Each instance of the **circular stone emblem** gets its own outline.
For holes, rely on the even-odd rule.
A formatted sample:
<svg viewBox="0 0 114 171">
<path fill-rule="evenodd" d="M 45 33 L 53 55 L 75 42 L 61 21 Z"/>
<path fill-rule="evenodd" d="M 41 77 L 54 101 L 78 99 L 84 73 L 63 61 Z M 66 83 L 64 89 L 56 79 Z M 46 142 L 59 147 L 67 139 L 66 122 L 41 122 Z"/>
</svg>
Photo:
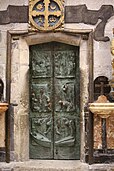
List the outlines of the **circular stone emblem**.
<svg viewBox="0 0 114 171">
<path fill-rule="evenodd" d="M 32 24 L 36 29 L 44 31 L 53 30 L 58 27 L 62 24 L 64 18 L 63 5 L 60 1 L 61 0 L 35 0 L 31 3 L 30 8 L 30 10 L 29 15 L 30 21 Z"/>
</svg>

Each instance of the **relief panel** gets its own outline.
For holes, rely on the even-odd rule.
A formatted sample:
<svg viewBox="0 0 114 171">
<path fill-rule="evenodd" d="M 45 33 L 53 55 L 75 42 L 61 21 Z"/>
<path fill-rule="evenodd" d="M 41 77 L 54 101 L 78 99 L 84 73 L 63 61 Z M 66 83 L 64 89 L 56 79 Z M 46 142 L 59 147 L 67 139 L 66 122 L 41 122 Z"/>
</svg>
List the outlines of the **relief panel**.
<svg viewBox="0 0 114 171">
<path fill-rule="evenodd" d="M 76 113 L 66 113 L 60 112 L 55 114 L 55 130 L 54 128 L 55 133 L 54 140 L 55 138 L 54 150 L 55 158 L 58 159 L 79 159 L 79 148 L 80 150 L 79 143 L 79 130 L 76 130 L 77 125 L 79 124 L 78 115 L 76 117 Z"/>
<path fill-rule="evenodd" d="M 75 77 L 75 66 L 76 68 L 75 61 L 76 60 L 75 57 L 76 56 L 74 52 L 74 51 L 57 51 L 57 53 L 56 51 L 54 55 L 55 59 L 55 77 Z"/>
<path fill-rule="evenodd" d="M 36 145 L 38 144 L 45 147 L 51 147 L 51 132 L 52 118 L 49 117 L 51 116 L 46 116 L 48 117 L 42 117 L 44 118 L 38 117 L 36 117 L 31 119 L 31 135 L 34 141 L 32 141 L 32 145 Z"/>
<path fill-rule="evenodd" d="M 53 144 L 51 143 L 53 142 L 52 139 L 52 131 L 53 133 L 52 124 L 52 119 L 50 115 L 48 115 L 44 117 L 39 117 L 31 118 L 31 123 L 30 140 L 30 154 L 31 158 L 40 158 L 45 159 L 54 157 L 53 156 L 53 154 L 51 149 Z"/>
<path fill-rule="evenodd" d="M 74 80 L 68 80 L 64 79 L 66 80 L 62 79 L 63 80 L 59 79 L 60 80 L 56 79 L 55 90 L 55 110 L 58 111 L 67 111 L 65 112 L 74 111 L 75 109 L 75 94 L 74 96 L 75 92 L 75 84 Z"/>
<path fill-rule="evenodd" d="M 47 83 L 43 84 L 45 83 L 40 84 L 32 83 L 31 88 L 31 107 L 32 111 L 43 112 L 50 112 L 51 110 L 51 85 L 49 84 L 51 84 L 48 80 Z"/>
<path fill-rule="evenodd" d="M 32 77 L 51 77 L 51 52 L 49 51 L 43 51 L 45 52 L 39 51 L 33 51 L 32 56 L 33 54 L 32 65 Z"/>
</svg>

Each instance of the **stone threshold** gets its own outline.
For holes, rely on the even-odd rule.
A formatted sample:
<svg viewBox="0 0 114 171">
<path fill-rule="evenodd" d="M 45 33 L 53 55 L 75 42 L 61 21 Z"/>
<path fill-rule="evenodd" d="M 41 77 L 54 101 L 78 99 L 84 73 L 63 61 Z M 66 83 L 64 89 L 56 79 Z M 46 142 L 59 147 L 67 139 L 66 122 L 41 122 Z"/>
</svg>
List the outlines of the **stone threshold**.
<svg viewBox="0 0 114 171">
<path fill-rule="evenodd" d="M 89 165 L 85 163 L 83 163 L 78 160 L 28 160 L 30 161 L 20 162 L 13 162 L 9 163 L 1 162 L 0 165 L 0 171 L 114 171 L 114 163 L 110 164 L 97 164 Z"/>
<path fill-rule="evenodd" d="M 82 163 L 78 160 L 28 160 L 30 161 L 20 162 L 15 162 L 7 163 L 1 162 L 0 165 L 1 170 L 0 171 L 88 171 L 88 164 Z"/>
</svg>

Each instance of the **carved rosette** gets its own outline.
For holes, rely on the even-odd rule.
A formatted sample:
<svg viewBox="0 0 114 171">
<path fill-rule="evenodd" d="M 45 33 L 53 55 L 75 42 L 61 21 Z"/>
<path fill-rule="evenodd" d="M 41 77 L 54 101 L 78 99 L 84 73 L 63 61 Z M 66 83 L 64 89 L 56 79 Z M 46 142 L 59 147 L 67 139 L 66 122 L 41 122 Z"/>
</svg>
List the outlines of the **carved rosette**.
<svg viewBox="0 0 114 171">
<path fill-rule="evenodd" d="M 49 31 L 57 29 L 61 29 L 63 28 L 64 16 L 64 0 L 29 0 L 29 20 L 30 26 L 29 24 L 30 30 L 35 31 Z"/>
</svg>

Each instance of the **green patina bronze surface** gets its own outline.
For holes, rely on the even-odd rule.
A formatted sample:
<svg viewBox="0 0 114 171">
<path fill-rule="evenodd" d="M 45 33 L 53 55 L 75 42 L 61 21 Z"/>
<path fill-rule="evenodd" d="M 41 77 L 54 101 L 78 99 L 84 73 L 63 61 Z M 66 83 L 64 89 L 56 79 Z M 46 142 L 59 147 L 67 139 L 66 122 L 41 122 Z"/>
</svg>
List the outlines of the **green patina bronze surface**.
<svg viewBox="0 0 114 171">
<path fill-rule="evenodd" d="M 79 159 L 80 143 L 80 131 L 79 108 L 80 108 L 79 97 L 79 51 L 78 47 L 68 45 L 55 42 L 51 43 L 42 44 L 30 46 L 30 158 L 37 159 Z"/>
</svg>

